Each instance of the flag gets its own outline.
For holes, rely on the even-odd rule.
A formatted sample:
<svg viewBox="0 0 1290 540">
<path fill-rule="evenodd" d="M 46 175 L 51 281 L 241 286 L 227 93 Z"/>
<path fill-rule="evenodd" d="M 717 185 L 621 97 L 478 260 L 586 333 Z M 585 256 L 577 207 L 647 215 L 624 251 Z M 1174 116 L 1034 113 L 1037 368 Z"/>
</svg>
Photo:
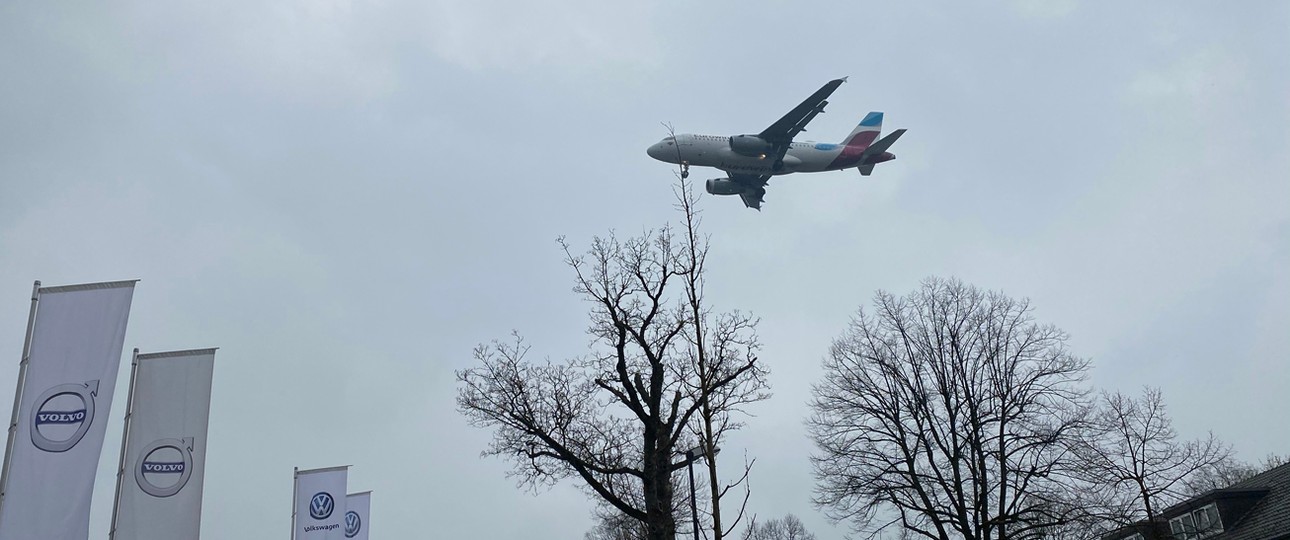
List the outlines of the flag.
<svg viewBox="0 0 1290 540">
<path fill-rule="evenodd" d="M 347 494 L 346 501 L 347 511 L 346 511 L 344 527 L 345 538 L 351 540 L 368 540 L 370 508 L 370 499 L 371 491 Z"/>
<path fill-rule="evenodd" d="M 36 291 L 26 362 L 21 374 L 15 427 L 9 439 L 0 496 L 0 540 L 85 540 L 88 536 L 90 508 L 96 472 L 113 395 L 135 281 L 41 288 Z"/>
<path fill-rule="evenodd" d="M 345 540 L 344 526 L 346 510 L 347 474 L 348 466 L 341 466 L 295 472 L 295 496 L 293 516 L 294 540 Z"/>
<path fill-rule="evenodd" d="M 194 539 L 199 537 L 202 495 L 213 368 L 215 348 L 136 355 L 127 412 L 127 428 L 123 436 L 124 455 L 118 481 L 111 540 Z"/>
</svg>

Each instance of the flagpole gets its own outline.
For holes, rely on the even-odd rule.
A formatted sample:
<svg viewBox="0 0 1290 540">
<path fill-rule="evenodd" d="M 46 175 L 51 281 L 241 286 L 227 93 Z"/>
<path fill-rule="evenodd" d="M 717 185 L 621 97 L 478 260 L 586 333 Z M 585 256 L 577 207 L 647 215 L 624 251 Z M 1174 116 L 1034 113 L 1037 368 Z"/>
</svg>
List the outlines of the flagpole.
<svg viewBox="0 0 1290 540">
<path fill-rule="evenodd" d="M 21 357 L 14 402 L 7 438 L 6 449 L 2 467 L 0 471 L 0 508 L 2 508 L 6 491 L 21 403 L 21 399 L 25 378 L 26 371 L 29 363 L 31 340 L 34 327 L 34 319 L 36 314 L 41 282 L 36 280 L 33 286 L 29 315 Z M 4 513 L 0 510 L 0 520 Z"/>
<path fill-rule="evenodd" d="M 128 440 L 135 395 L 135 386 L 137 375 L 139 349 L 134 347 L 132 355 L 131 371 L 122 438 L 111 523 L 109 531 L 109 540 L 114 540 L 117 527 L 119 507 L 126 461 L 127 444 Z"/>
<path fill-rule="evenodd" d="M 293 467 L 293 495 L 292 502 L 291 525 L 292 526 L 290 539 L 294 540 L 295 538 L 296 507 L 298 492 L 297 494 L 298 486 L 298 474 L 299 470 L 298 467 Z"/>
</svg>

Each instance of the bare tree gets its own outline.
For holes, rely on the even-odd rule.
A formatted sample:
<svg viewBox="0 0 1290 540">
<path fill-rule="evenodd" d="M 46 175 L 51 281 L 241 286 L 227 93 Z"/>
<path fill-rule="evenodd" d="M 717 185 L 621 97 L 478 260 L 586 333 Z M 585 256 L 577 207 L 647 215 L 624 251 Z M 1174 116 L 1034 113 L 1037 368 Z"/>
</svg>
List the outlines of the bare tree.
<svg viewBox="0 0 1290 540">
<path fill-rule="evenodd" d="M 1034 322 L 1029 302 L 977 289 L 954 279 L 925 279 L 919 290 L 901 298 L 879 290 L 872 312 L 861 309 L 844 335 L 835 341 L 824 364 L 825 378 L 813 387 L 812 415 L 807 424 L 818 451 L 812 458 L 817 484 L 815 501 L 830 517 L 850 522 L 857 531 L 874 537 L 891 527 L 902 529 L 901 537 L 988 539 L 1043 538 L 1081 512 L 1059 479 L 1066 466 L 1066 447 L 1086 421 L 1088 402 L 1085 384 L 1088 362 L 1071 354 L 1066 347 L 1067 335 L 1055 327 Z"/>
<path fill-rule="evenodd" d="M 597 499 L 592 515 L 594 526 L 584 534 L 584 540 L 644 540 L 648 538 L 648 531 L 644 522 L 632 518 L 602 499 Z M 673 474 L 672 482 L 674 495 L 671 513 L 676 524 L 678 537 L 686 536 L 686 532 L 691 530 L 691 512 L 688 491 L 684 487 L 682 475 Z M 623 494 L 631 506 L 644 507 L 641 489 L 624 490 Z"/>
<path fill-rule="evenodd" d="M 1154 522 L 1160 510 L 1192 495 L 1191 483 L 1207 470 L 1219 468 L 1230 461 L 1232 451 L 1210 434 L 1205 439 L 1180 442 L 1167 414 L 1159 389 L 1146 387 L 1140 400 L 1120 393 L 1103 394 L 1093 424 L 1096 429 L 1086 432 L 1088 436 L 1075 447 L 1080 467 L 1080 477 L 1103 493 L 1103 515 L 1115 525 L 1127 525 L 1143 519 Z"/>
<path fill-rule="evenodd" d="M 484 454 L 510 458 L 521 484 L 536 488 L 571 477 L 621 514 L 643 523 L 649 540 L 672 540 L 675 536 L 673 476 L 685 463 L 674 461 L 678 450 L 687 449 L 696 416 L 704 406 L 718 407 L 717 394 L 739 385 L 759 368 L 752 353 L 756 348 L 755 321 L 736 315 L 714 315 L 705 320 L 707 336 L 730 335 L 729 367 L 701 382 L 697 379 L 691 344 L 707 343 L 706 338 L 694 340 L 697 313 L 710 313 L 701 296 L 688 293 L 687 288 L 704 269 L 691 254 L 707 248 L 694 245 L 698 236 L 689 224 L 688 234 L 679 238 L 670 227 L 623 240 L 614 234 L 595 238 L 586 254 L 576 255 L 562 238 L 561 245 L 575 278 L 574 291 L 590 304 L 591 355 L 559 362 L 527 360 L 528 347 L 521 338 L 479 346 L 474 353 L 478 366 L 458 372 L 458 408 L 475 426 L 495 429 L 493 441 Z"/>
<path fill-rule="evenodd" d="M 752 523 L 744 532 L 742 540 L 816 540 L 816 536 L 808 531 L 799 518 L 792 514 L 787 514 L 784 518 L 774 519 L 761 523 Z"/>
<path fill-rule="evenodd" d="M 1237 460 L 1233 458 L 1222 461 L 1199 471 L 1191 478 L 1187 480 L 1187 488 L 1190 498 L 1213 490 L 1225 488 L 1277 467 L 1290 463 L 1290 456 L 1269 454 L 1255 464 Z"/>
<path fill-rule="evenodd" d="M 744 406 L 769 398 L 768 370 L 756 361 L 755 354 L 759 347 L 755 331 L 758 321 L 749 314 L 737 311 L 714 315 L 704 300 L 705 283 L 703 271 L 708 253 L 708 239 L 698 237 L 700 221 L 696 207 L 697 197 L 684 178 L 676 194 L 685 222 L 687 262 L 695 270 L 686 275 L 686 303 L 693 323 L 687 336 L 687 354 L 694 374 L 691 391 L 700 396 L 697 425 L 694 431 L 703 450 L 708 477 L 706 481 L 710 491 L 707 509 L 714 540 L 721 540 L 738 526 L 744 514 L 750 494 L 746 482 L 753 463 L 746 460 L 741 474 L 731 482 L 723 484 L 718 475 L 717 449 L 727 433 L 737 430 L 743 425 L 737 416 L 746 414 Z M 736 516 L 730 523 L 723 525 L 720 501 L 741 484 L 745 485 Z M 741 369 L 744 373 L 729 383 L 722 383 Z"/>
<path fill-rule="evenodd" d="M 593 528 L 584 534 L 584 540 L 644 540 L 648 537 L 644 523 L 623 514 L 615 509 L 598 508 L 594 515 L 595 521 Z"/>
</svg>

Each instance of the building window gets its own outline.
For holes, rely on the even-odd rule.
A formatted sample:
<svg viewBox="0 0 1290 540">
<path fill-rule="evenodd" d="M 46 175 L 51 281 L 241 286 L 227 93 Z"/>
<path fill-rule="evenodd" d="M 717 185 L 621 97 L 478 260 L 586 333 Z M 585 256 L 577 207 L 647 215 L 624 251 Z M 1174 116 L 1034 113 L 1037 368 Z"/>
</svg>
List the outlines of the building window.
<svg viewBox="0 0 1290 540">
<path fill-rule="evenodd" d="M 1178 517 L 1174 518 L 1169 521 L 1172 534 L 1176 540 L 1194 540 L 1200 538 L 1204 538 L 1223 531 L 1222 523 L 1216 505 L 1212 503 L 1203 507 Z"/>
</svg>

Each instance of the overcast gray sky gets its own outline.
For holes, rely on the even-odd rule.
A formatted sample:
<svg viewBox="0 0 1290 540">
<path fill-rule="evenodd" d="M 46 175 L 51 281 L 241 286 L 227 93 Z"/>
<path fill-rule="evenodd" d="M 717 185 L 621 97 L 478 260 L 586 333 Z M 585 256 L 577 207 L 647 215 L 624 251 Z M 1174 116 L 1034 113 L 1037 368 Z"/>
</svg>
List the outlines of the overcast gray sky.
<svg viewBox="0 0 1290 540">
<path fill-rule="evenodd" d="M 520 330 L 540 357 L 566 358 L 586 351 L 585 315 L 553 239 L 565 234 L 576 247 L 613 228 L 630 234 L 674 220 L 671 170 L 643 153 L 671 121 L 681 133 L 757 133 L 829 79 L 850 75 L 806 136 L 837 141 L 869 110 L 886 111 L 886 127 L 910 129 L 893 150 L 899 157 L 866 179 L 852 171 L 776 178 L 760 214 L 731 198 L 705 197 L 701 204 L 712 241 L 709 295 L 717 307 L 757 313 L 775 395 L 722 453 L 732 468 L 745 452 L 755 458 L 752 509 L 767 518 L 795 512 L 824 540 L 845 534 L 812 509 L 805 402 L 829 343 L 878 288 L 904 294 L 933 274 L 1032 299 L 1040 319 L 1069 331 L 1074 352 L 1093 359 L 1096 386 L 1135 392 L 1142 384 L 1160 385 L 1180 433 L 1193 438 L 1211 430 L 1248 459 L 1290 451 L 1290 435 L 1280 418 L 1290 407 L 1290 35 L 1290 3 L 1270 1 L 1088 3 L 1034 0 L 923 3 L 683 2 L 383 0 L 0 2 L 0 307 L 0 350 L 13 361 L 0 370 L 0 389 L 13 388 L 32 279 L 53 285 L 140 277 L 125 347 L 154 351 L 218 345 L 202 534 L 210 539 L 284 537 L 289 525 L 292 469 L 351 464 L 351 490 L 373 489 L 373 538 L 579 538 L 590 524 L 587 499 L 569 483 L 535 495 L 516 489 L 503 461 L 478 458 L 491 433 L 469 427 L 455 411 L 453 370 L 469 367 L 474 344 Z M 94 502 L 93 537 L 106 536 L 123 405 L 114 404 Z M 317 404 L 339 397 L 346 403 L 343 423 L 316 415 Z"/>
</svg>

